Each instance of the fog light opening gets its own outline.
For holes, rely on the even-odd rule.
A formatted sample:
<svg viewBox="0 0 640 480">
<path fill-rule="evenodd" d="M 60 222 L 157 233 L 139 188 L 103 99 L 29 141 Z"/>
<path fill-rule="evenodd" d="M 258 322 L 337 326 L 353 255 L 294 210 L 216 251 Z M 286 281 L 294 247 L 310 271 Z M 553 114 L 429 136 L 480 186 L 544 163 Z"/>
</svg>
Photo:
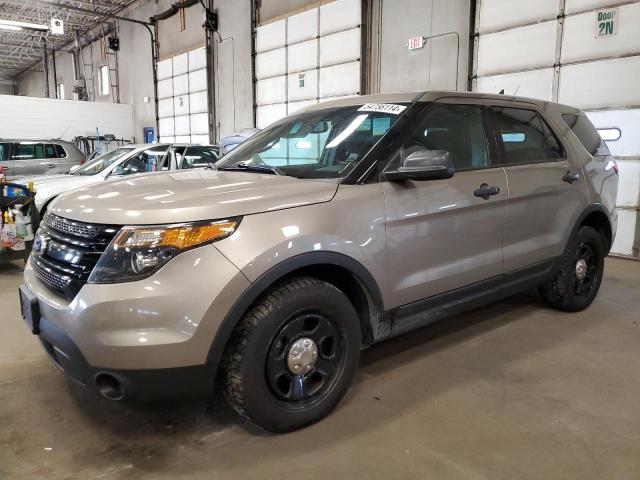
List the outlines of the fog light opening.
<svg viewBox="0 0 640 480">
<path fill-rule="evenodd" d="M 113 376 L 102 372 L 95 377 L 95 385 L 101 395 L 109 400 L 118 401 L 123 399 L 125 395 L 124 389 L 120 381 Z"/>
</svg>

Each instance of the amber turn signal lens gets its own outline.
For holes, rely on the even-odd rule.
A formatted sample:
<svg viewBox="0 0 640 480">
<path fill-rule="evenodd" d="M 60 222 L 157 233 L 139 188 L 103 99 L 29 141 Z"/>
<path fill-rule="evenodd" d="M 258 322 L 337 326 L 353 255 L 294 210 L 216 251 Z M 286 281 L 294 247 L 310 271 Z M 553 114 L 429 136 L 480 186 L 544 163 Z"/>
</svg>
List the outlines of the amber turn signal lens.
<svg viewBox="0 0 640 480">
<path fill-rule="evenodd" d="M 238 224 L 237 220 L 224 220 L 212 222 L 161 227 L 124 227 L 114 241 L 114 247 L 137 248 L 172 247 L 182 250 L 231 235 L 236 229 Z"/>
</svg>

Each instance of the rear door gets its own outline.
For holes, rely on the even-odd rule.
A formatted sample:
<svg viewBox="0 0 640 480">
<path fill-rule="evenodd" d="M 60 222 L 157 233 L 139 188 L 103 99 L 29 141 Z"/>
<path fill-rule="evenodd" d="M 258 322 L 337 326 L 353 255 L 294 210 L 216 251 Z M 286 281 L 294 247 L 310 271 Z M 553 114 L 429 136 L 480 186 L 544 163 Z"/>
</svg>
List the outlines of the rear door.
<svg viewBox="0 0 640 480">
<path fill-rule="evenodd" d="M 29 176 L 44 175 L 51 173 L 56 166 L 55 161 L 51 159 L 47 160 L 45 155 L 45 151 L 43 143 L 37 142 L 26 141 L 14 144 L 12 156 L 13 164 L 13 176 L 17 178 Z"/>
<path fill-rule="evenodd" d="M 449 151 L 455 167 L 454 177 L 446 180 L 382 182 L 386 205 L 386 225 L 391 293 L 394 307 L 407 304 L 500 275 L 502 271 L 502 244 L 506 223 L 507 188 L 506 177 L 486 139 L 482 118 L 482 101 L 467 98 L 427 104 L 415 122 L 415 128 L 392 162 L 396 161 L 418 149 Z M 482 195 L 492 186 L 494 193 Z"/>
<path fill-rule="evenodd" d="M 507 211 L 507 227 L 504 244 L 504 272 L 509 273 L 561 255 L 569 232 L 574 226 L 578 216 L 587 201 L 587 191 L 581 165 L 570 156 L 541 114 L 533 104 L 520 104 L 506 103 L 491 106 L 486 111 L 486 122 L 490 128 L 500 156 L 500 161 L 506 172 L 509 186 L 509 199 Z"/>
</svg>

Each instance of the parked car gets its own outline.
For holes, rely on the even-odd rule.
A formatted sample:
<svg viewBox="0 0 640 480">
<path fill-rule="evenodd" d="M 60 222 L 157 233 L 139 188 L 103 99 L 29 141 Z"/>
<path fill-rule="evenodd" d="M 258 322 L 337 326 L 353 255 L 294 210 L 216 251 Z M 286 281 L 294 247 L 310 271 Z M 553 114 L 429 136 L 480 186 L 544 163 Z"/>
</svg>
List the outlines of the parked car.
<svg viewBox="0 0 640 480">
<path fill-rule="evenodd" d="M 62 193 L 117 177 L 146 172 L 203 167 L 210 165 L 213 159 L 217 160 L 218 147 L 209 146 L 178 144 L 171 145 L 167 144 L 142 144 L 119 147 L 78 167 L 65 174 L 43 176 L 23 179 L 22 182 L 33 182 L 36 193 L 36 207 L 42 216 L 53 199 Z"/>
<path fill-rule="evenodd" d="M 262 427 L 277 432 L 299 428 L 323 418 L 338 404 L 355 376 L 361 349 L 444 318 L 527 289 L 538 288 L 549 305 L 565 311 L 583 310 L 595 299 L 603 277 L 604 261 L 616 232 L 617 166 L 589 119 L 578 109 L 533 99 L 453 92 L 431 92 L 346 98 L 320 104 L 276 122 L 222 158 L 213 169 L 143 175 L 89 187 L 58 197 L 44 217 L 20 291 L 24 319 L 63 372 L 114 401 L 141 394 L 178 393 L 182 387 L 211 389 L 213 378 L 220 378 L 226 398 L 236 411 Z"/>
<path fill-rule="evenodd" d="M 225 155 L 260 131 L 260 129 L 254 128 L 244 128 L 228 136 L 221 139 L 220 143 L 220 147 L 221 155 Z"/>
<path fill-rule="evenodd" d="M 84 162 L 85 157 L 82 153 L 73 143 L 60 140 L 50 140 L 0 139 L 0 164 L 7 178 L 16 179 L 27 176 L 57 174 L 67 172 L 73 166 Z"/>
</svg>

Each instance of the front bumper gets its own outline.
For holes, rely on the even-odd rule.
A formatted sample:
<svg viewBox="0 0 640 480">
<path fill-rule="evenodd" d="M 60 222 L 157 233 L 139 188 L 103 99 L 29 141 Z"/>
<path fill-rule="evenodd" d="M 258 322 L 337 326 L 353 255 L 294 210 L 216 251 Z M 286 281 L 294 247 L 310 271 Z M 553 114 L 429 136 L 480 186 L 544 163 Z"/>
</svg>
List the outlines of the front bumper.
<svg viewBox="0 0 640 480">
<path fill-rule="evenodd" d="M 98 376 L 105 373 L 117 379 L 129 391 L 156 391 L 170 386 L 172 390 L 180 390 L 180 384 L 209 384 L 213 379 L 213 368 L 206 363 L 210 349 L 220 324 L 233 303 L 249 285 L 247 278 L 211 245 L 180 254 L 149 279 L 136 282 L 102 285 L 85 284 L 76 297 L 70 302 L 50 290 L 40 281 L 31 267 L 27 265 L 24 276 L 25 286 L 37 299 L 40 321 L 38 335 L 42 344 L 54 363 L 76 382 L 93 387 Z"/>
<path fill-rule="evenodd" d="M 114 379 L 120 392 L 111 399 L 117 400 L 137 398 L 153 398 L 168 397 L 185 393 L 211 392 L 214 378 L 213 368 L 209 365 L 164 369 L 126 370 L 118 370 L 92 367 L 69 336 L 42 316 L 39 322 L 39 330 L 37 334 L 44 349 L 53 363 L 72 381 L 97 393 L 101 393 L 100 377 Z"/>
</svg>

